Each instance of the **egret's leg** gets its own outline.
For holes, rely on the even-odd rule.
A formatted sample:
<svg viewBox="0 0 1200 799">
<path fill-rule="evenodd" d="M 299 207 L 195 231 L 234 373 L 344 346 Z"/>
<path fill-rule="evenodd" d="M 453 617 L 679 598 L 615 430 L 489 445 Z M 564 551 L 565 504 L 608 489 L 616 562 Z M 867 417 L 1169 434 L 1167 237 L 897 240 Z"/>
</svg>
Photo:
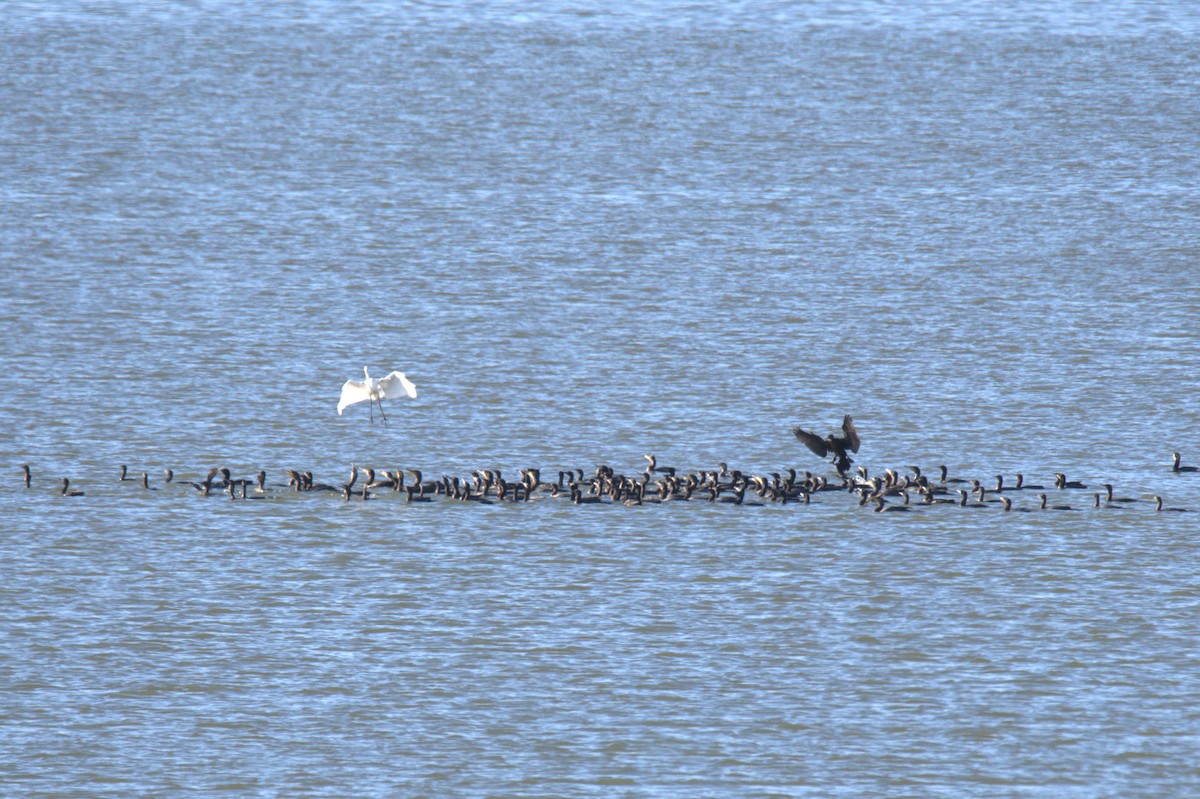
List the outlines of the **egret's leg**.
<svg viewBox="0 0 1200 799">
<path fill-rule="evenodd" d="M 381 411 L 382 422 L 383 426 L 387 426 L 388 422 L 383 408 L 381 399 L 377 401 Z"/>
</svg>

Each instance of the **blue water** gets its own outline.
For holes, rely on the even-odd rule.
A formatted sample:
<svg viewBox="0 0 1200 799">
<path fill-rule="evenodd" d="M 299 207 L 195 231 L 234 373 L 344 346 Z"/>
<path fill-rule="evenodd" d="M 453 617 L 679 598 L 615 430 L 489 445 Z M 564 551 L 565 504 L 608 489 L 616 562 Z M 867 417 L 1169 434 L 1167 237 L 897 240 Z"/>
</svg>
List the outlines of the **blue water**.
<svg viewBox="0 0 1200 799">
<path fill-rule="evenodd" d="M 1199 152 L 1200 14 L 1187 3 L 809 3 L 471 4 L 322 3 L 8 3 L 0 16 L 0 447 L 6 455 L 0 499 L 0 782 L 12 796 L 1185 796 L 1197 792 L 1197 472 L 1171 473 L 1171 452 L 1198 465 Z M 1014 512 L 941 506 L 878 515 L 846 493 L 815 494 L 811 505 L 623 504 L 408 502 L 382 491 L 371 502 L 287 491 L 285 468 L 340 484 L 354 465 L 466 477 L 474 469 L 613 470 L 638 477 L 649 452 L 683 472 L 732 467 L 751 474 L 832 470 L 791 436 L 792 425 L 830 433 L 849 412 L 863 437 L 855 466 L 993 481 L 1020 473 L 1071 511 L 1037 511 L 1036 491 L 1013 492 Z M 406 372 L 420 396 L 384 403 L 391 425 L 372 424 L 362 404 L 336 415 L 338 390 L 363 369 Z M 179 486 L 221 465 L 240 477 L 268 471 L 265 499 L 241 502 Z M 1094 508 L 1102 484 L 1138 502 Z M 1089 484 L 1087 491 L 1053 490 L 1055 471 Z M 1188 513 L 1154 512 L 1153 495 Z M 85 497 L 59 496 L 63 476 Z"/>
</svg>

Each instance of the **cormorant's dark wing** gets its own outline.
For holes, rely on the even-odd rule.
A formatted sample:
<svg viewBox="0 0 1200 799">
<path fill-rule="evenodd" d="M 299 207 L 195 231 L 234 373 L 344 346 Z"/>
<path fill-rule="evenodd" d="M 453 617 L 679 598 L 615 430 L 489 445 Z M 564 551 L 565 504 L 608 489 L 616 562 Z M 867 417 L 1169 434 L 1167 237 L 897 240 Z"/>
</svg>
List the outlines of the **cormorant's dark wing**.
<svg viewBox="0 0 1200 799">
<path fill-rule="evenodd" d="M 846 437 L 847 447 L 853 452 L 857 453 L 860 445 L 860 439 L 850 415 L 845 415 L 843 421 L 842 428 Z"/>
<path fill-rule="evenodd" d="M 826 442 L 816 434 L 802 429 L 801 427 L 797 426 L 792 431 L 795 437 L 817 455 L 823 458 L 828 452 L 828 448 Z"/>
</svg>

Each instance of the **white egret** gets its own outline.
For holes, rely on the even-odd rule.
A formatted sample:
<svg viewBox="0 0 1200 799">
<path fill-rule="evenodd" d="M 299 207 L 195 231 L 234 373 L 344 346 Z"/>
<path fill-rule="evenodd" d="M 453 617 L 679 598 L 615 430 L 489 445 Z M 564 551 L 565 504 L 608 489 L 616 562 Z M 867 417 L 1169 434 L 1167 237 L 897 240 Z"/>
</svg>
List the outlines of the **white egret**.
<svg viewBox="0 0 1200 799">
<path fill-rule="evenodd" d="M 385 377 L 376 379 L 370 377 L 368 368 L 364 366 L 364 380 L 349 380 L 343 385 L 337 410 L 340 416 L 347 406 L 364 401 L 377 403 L 380 407 L 383 423 L 387 425 L 387 419 L 382 407 L 382 398 L 393 399 L 406 395 L 411 398 L 417 398 L 416 386 L 399 371 L 394 371 Z M 373 405 L 371 405 L 371 420 L 373 423 Z"/>
</svg>

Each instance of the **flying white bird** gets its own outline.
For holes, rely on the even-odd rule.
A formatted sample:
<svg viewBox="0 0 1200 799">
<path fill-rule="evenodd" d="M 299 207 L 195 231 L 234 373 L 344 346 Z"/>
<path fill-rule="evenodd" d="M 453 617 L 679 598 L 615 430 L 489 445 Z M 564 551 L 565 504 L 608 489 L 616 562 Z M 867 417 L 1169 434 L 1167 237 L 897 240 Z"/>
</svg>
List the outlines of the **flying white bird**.
<svg viewBox="0 0 1200 799">
<path fill-rule="evenodd" d="M 347 406 L 365 401 L 378 403 L 385 426 L 388 420 L 383 410 L 382 399 L 394 399 L 406 395 L 411 398 L 417 398 L 416 386 L 399 371 L 393 371 L 384 378 L 374 379 L 369 376 L 368 368 L 364 366 L 364 380 L 349 380 L 343 385 L 337 410 L 340 416 Z M 373 422 L 373 405 L 371 405 L 371 421 Z"/>
</svg>

